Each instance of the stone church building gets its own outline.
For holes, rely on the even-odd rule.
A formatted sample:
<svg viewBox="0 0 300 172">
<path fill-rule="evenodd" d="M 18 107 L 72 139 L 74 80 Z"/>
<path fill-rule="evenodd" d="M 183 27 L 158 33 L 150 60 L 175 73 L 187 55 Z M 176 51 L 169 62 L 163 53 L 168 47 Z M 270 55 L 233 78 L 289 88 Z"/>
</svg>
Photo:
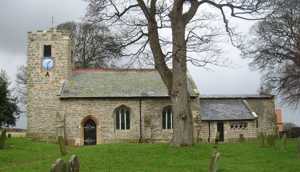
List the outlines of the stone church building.
<svg viewBox="0 0 300 172">
<path fill-rule="evenodd" d="M 28 68 L 28 102 L 27 106 L 28 114 L 28 126 L 27 135 L 31 137 L 50 140 L 54 140 L 58 136 L 64 136 L 68 143 L 74 145 L 86 145 L 119 142 L 136 142 L 140 141 L 157 142 L 168 142 L 172 137 L 173 120 L 171 104 L 167 89 L 156 70 L 152 69 L 74 69 L 72 58 L 72 42 L 68 33 L 51 29 L 46 31 L 28 32 L 28 58 L 27 62 Z M 230 96 L 201 96 L 192 78 L 189 76 L 188 86 L 191 97 L 191 106 L 194 124 L 194 137 L 196 141 L 210 142 L 214 141 L 218 132 L 220 142 L 235 140 L 242 136 L 246 138 L 255 138 L 259 132 L 274 133 L 275 123 L 274 97 L 258 95 Z"/>
</svg>

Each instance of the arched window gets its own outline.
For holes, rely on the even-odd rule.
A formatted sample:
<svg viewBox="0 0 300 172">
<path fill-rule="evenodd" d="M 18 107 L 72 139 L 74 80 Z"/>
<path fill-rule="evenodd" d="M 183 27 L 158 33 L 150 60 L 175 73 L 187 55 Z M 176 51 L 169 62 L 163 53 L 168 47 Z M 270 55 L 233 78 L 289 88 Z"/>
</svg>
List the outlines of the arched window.
<svg viewBox="0 0 300 172">
<path fill-rule="evenodd" d="M 172 129 L 173 127 L 173 119 L 172 110 L 171 106 L 168 106 L 164 108 L 162 114 L 162 128 L 165 129 Z"/>
<path fill-rule="evenodd" d="M 122 106 L 118 108 L 117 108 L 115 112 L 116 112 L 116 119 L 115 117 L 116 121 L 116 129 L 119 130 L 126 130 L 130 129 L 130 112 L 129 108 L 125 107 L 126 106 Z"/>
</svg>

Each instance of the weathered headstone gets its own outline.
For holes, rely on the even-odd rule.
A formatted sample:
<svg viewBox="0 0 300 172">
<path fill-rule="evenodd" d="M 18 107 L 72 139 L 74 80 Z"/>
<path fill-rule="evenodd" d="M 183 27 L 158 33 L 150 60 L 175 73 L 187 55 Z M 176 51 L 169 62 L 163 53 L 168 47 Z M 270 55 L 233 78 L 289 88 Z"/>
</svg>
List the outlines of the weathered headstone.
<svg viewBox="0 0 300 172">
<path fill-rule="evenodd" d="M 67 152 L 64 139 L 63 136 L 59 136 L 58 138 L 58 142 L 60 149 L 61 155 L 63 156 L 67 154 Z"/>
<path fill-rule="evenodd" d="M 57 159 L 53 165 L 52 166 L 50 172 L 65 172 L 66 170 L 66 165 L 62 159 Z"/>
<path fill-rule="evenodd" d="M 80 163 L 79 159 L 76 155 L 72 155 L 69 161 L 69 167 L 70 171 L 68 172 L 79 172 L 80 168 Z"/>
<path fill-rule="evenodd" d="M 208 172 L 217 172 L 218 170 L 218 161 L 220 157 L 220 154 L 217 149 L 218 148 L 214 148 L 214 150 L 210 161 L 209 166 Z"/>
</svg>

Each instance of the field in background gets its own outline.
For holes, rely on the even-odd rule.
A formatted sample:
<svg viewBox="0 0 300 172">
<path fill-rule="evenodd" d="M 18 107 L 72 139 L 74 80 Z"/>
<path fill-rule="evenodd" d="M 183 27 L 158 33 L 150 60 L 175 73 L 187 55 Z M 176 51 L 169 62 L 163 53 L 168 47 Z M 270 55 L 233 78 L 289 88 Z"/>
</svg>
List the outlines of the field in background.
<svg viewBox="0 0 300 172">
<path fill-rule="evenodd" d="M 68 159 L 73 154 L 77 154 L 81 160 L 81 172 L 99 172 L 103 171 L 108 172 L 207 172 L 208 163 L 213 149 L 213 145 L 205 144 L 198 144 L 191 148 L 173 148 L 165 144 L 104 144 L 106 145 L 89 146 L 77 148 L 72 147 L 68 147 L 69 154 L 63 158 Z M 297 157 L 296 146 L 296 142 L 289 139 L 287 151 L 273 148 L 260 148 L 255 142 L 249 143 L 223 144 L 219 145 L 219 151 L 221 152 L 220 167 L 220 172 L 300 172 L 300 158 Z M 60 155 L 58 145 L 34 141 L 24 138 L 12 138 L 8 140 L 9 148 L 0 151 L 0 172 L 42 172 L 49 171 L 51 165 Z"/>
</svg>

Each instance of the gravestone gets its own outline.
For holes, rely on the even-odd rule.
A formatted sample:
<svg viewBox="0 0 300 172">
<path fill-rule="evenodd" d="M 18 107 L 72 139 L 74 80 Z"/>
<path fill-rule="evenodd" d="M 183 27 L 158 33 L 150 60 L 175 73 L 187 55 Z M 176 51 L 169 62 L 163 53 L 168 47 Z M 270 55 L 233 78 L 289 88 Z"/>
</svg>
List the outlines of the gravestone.
<svg viewBox="0 0 300 172">
<path fill-rule="evenodd" d="M 215 147 L 210 161 L 209 166 L 208 172 L 217 172 L 218 170 L 218 162 L 220 157 L 220 153 L 218 151 L 216 147 Z"/>
<path fill-rule="evenodd" d="M 65 172 L 66 170 L 66 165 L 62 159 L 57 159 L 56 161 L 52 166 L 50 172 Z"/>
<path fill-rule="evenodd" d="M 80 168 L 80 164 L 79 159 L 76 155 L 72 155 L 69 161 L 69 169 L 70 171 L 68 172 L 79 172 Z"/>
</svg>

